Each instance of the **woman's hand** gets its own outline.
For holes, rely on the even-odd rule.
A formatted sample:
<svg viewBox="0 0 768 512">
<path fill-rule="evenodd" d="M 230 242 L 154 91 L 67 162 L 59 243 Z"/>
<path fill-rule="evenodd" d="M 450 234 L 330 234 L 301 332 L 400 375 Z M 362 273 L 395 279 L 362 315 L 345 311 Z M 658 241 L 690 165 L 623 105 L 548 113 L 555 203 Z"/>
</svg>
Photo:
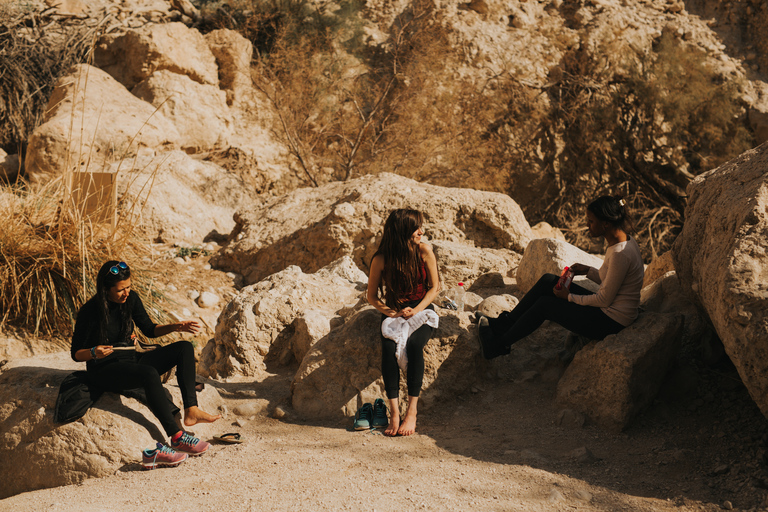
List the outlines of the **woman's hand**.
<svg viewBox="0 0 768 512">
<path fill-rule="evenodd" d="M 404 308 L 399 312 L 401 316 L 407 320 L 414 316 L 417 312 L 414 308 L 413 308 L 408 307 Z"/>
<path fill-rule="evenodd" d="M 200 323 L 196 320 L 188 320 L 186 321 L 182 321 L 177 324 L 176 332 L 185 332 L 193 334 L 197 334 L 202 331 L 202 327 Z"/>
<path fill-rule="evenodd" d="M 98 345 L 95 349 L 96 359 L 101 359 L 111 355 L 114 351 L 112 346 L 102 345 Z"/>
<path fill-rule="evenodd" d="M 575 263 L 569 267 L 571 271 L 573 271 L 574 275 L 587 275 L 588 272 L 590 268 L 589 266 L 584 264 L 579 263 Z"/>
<path fill-rule="evenodd" d="M 569 291 L 568 288 L 562 287 L 564 288 L 558 289 L 554 286 L 553 291 L 554 295 L 559 298 L 563 299 L 568 300 Z"/>
</svg>

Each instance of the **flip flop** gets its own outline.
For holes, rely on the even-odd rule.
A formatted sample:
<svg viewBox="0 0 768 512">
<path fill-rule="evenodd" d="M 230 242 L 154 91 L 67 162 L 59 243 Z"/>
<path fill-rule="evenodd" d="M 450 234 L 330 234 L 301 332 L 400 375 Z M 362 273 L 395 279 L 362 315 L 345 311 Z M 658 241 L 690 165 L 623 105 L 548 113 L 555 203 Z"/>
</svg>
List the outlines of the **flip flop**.
<svg viewBox="0 0 768 512">
<path fill-rule="evenodd" d="M 238 444 L 244 442 L 244 440 L 239 433 L 227 433 L 219 436 L 214 436 L 213 439 L 222 442 L 230 444 Z"/>
</svg>

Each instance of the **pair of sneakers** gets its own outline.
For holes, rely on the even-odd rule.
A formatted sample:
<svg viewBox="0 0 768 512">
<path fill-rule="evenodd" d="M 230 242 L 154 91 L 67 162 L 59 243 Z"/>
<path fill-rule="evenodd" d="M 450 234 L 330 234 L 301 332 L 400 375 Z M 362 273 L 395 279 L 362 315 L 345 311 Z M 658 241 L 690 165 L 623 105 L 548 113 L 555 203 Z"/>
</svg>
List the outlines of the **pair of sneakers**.
<svg viewBox="0 0 768 512">
<path fill-rule="evenodd" d="M 190 456 L 199 456 L 206 452 L 210 446 L 210 444 L 195 437 L 187 432 L 183 432 L 176 440 L 171 440 L 170 447 L 158 442 L 156 448 L 143 450 L 142 455 L 142 466 L 146 469 L 154 469 L 158 467 L 175 467 L 182 463 Z"/>
<path fill-rule="evenodd" d="M 386 405 L 382 399 L 378 398 L 372 403 L 365 403 L 358 411 L 356 419 L 354 423 L 354 429 L 358 431 L 363 430 L 367 430 L 386 427 L 388 424 L 388 414 Z"/>
</svg>

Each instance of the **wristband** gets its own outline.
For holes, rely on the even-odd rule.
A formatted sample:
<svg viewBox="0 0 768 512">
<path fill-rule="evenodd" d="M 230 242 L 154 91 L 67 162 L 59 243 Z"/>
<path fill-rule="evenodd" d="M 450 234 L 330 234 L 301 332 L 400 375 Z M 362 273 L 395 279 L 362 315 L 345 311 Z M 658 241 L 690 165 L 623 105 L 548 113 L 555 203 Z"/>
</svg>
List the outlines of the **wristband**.
<svg viewBox="0 0 768 512">
<path fill-rule="evenodd" d="M 91 355 L 94 360 L 97 358 L 96 355 L 96 347 L 92 347 L 90 350 Z"/>
</svg>

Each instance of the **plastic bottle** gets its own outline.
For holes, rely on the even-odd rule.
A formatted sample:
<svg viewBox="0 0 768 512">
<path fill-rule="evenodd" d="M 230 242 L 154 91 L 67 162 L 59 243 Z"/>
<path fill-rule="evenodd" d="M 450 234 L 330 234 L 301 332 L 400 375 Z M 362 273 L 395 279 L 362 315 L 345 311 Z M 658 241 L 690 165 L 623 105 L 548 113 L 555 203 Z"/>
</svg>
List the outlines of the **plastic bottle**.
<svg viewBox="0 0 768 512">
<path fill-rule="evenodd" d="M 571 283 L 574 276 L 573 271 L 567 266 L 565 266 L 561 275 L 555 287 L 555 288 L 559 290 L 563 288 L 569 289 Z"/>
<path fill-rule="evenodd" d="M 452 299 L 456 306 L 457 311 L 464 311 L 464 299 L 465 291 L 463 282 L 459 282 L 456 287 L 452 291 Z"/>
</svg>

